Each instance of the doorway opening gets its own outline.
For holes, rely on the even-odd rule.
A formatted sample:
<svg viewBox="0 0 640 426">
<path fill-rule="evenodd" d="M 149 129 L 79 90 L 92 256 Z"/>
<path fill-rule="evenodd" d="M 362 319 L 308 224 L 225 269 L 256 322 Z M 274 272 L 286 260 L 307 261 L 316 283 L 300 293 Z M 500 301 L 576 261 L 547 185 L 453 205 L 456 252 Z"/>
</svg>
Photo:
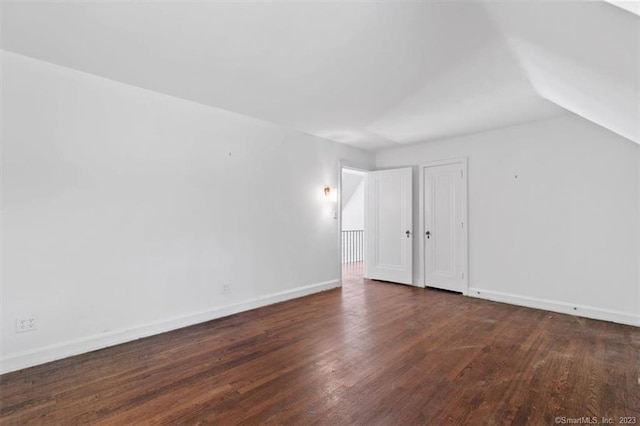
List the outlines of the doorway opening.
<svg viewBox="0 0 640 426">
<path fill-rule="evenodd" d="M 363 171 L 350 168 L 342 167 L 341 173 L 341 257 L 343 277 L 361 277 L 363 276 L 366 253 L 365 238 L 365 208 L 366 204 L 365 199 L 366 195 L 367 173 Z"/>
</svg>

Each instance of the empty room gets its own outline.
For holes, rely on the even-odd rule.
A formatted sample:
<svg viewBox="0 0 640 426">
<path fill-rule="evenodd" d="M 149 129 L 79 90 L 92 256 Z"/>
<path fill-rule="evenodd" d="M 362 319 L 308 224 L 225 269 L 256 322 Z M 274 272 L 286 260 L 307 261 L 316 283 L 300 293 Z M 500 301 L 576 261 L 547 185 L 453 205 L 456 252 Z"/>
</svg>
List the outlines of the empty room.
<svg viewBox="0 0 640 426">
<path fill-rule="evenodd" d="M 103 424 L 470 425 L 637 424 L 640 417 L 640 3 L 636 1 L 478 1 L 3 1 L 1 5 L 1 207 L 0 424 Z"/>
</svg>

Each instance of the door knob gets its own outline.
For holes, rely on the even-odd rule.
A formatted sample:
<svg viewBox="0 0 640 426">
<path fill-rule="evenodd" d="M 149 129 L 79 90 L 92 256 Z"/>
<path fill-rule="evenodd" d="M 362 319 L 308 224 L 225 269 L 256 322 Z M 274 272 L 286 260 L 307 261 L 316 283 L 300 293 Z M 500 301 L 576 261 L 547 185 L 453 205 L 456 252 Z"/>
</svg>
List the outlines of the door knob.
<svg viewBox="0 0 640 426">
<path fill-rule="evenodd" d="M 429 239 L 431 234 L 430 231 L 426 231 L 426 234 L 425 232 L 427 239 Z"/>
<path fill-rule="evenodd" d="M 408 229 L 405 233 L 406 233 L 407 238 L 409 238 L 411 233 Z"/>
</svg>

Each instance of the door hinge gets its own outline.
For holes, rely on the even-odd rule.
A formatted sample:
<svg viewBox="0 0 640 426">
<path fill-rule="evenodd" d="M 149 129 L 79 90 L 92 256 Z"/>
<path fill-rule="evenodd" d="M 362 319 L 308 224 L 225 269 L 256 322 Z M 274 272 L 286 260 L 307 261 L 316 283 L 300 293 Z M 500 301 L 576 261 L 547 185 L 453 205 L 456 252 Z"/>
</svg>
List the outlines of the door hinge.
<svg viewBox="0 0 640 426">
<path fill-rule="evenodd" d="M 460 174 L 462 180 L 463 177 L 463 172 L 461 169 Z"/>
<path fill-rule="evenodd" d="M 464 271 L 461 275 L 462 279 L 464 279 Z"/>
<path fill-rule="evenodd" d="M 461 222 L 461 228 L 464 228 L 464 222 Z"/>
</svg>

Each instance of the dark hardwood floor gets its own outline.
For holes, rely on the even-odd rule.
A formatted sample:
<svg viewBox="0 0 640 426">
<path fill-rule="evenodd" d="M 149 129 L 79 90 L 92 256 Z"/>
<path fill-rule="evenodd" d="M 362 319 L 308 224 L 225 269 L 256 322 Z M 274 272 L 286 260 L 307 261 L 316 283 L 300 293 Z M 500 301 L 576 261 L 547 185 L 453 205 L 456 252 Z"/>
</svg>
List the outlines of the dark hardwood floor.
<svg viewBox="0 0 640 426">
<path fill-rule="evenodd" d="M 0 376 L 0 424 L 218 424 L 363 425 L 522 424 L 542 425 L 583 417 L 608 417 L 618 424 L 621 416 L 640 418 L 639 354 L 640 329 L 631 327 L 474 299 L 446 292 L 361 280 L 358 266 L 345 268 L 344 287 L 337 289 Z"/>
</svg>

